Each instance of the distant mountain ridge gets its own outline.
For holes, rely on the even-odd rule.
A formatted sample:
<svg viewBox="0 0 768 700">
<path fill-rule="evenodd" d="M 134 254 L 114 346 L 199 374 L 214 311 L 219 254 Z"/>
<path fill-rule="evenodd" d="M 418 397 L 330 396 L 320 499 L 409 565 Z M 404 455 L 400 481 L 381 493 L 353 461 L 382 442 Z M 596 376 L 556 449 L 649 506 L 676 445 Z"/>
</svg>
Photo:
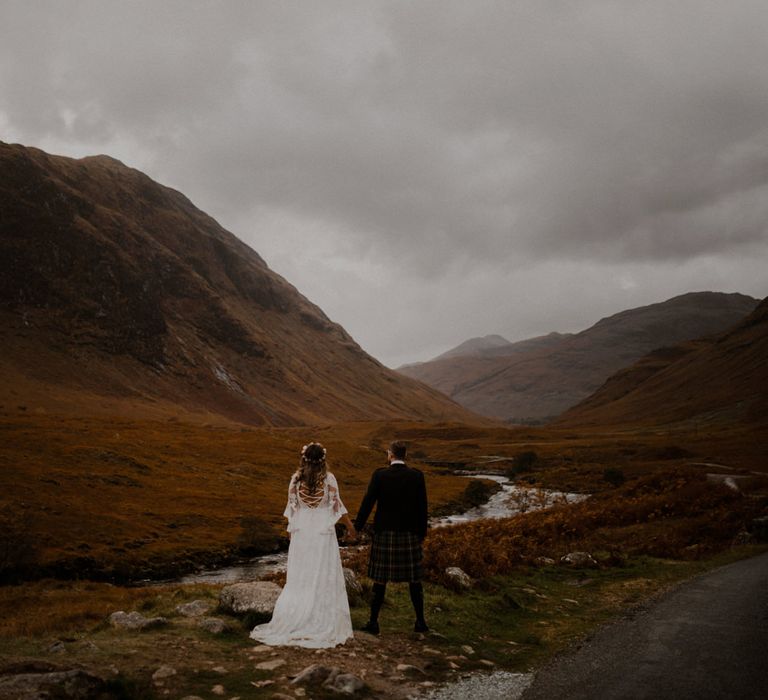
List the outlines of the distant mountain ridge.
<svg viewBox="0 0 768 700">
<path fill-rule="evenodd" d="M 589 328 L 574 334 L 551 334 L 492 349 L 485 348 L 468 355 L 455 355 L 399 369 L 402 373 L 425 382 L 477 413 L 511 422 L 540 422 L 553 418 L 590 395 L 613 373 L 630 365 L 652 350 L 720 332 L 737 323 L 756 307 L 758 300 L 745 295 L 713 292 L 696 292 L 681 295 L 659 303 L 624 311 L 602 319 Z"/>
<path fill-rule="evenodd" d="M 178 192 L 106 155 L 75 159 L 50 155 L 38 149 L 0 143 L 0 367 L 0 399 L 1 409 L 135 414 L 203 420 L 223 419 L 255 424 L 288 425 L 348 420 L 388 419 L 473 420 L 472 415 L 436 391 L 384 367 L 356 344 L 349 334 L 268 267 L 261 257 Z"/>
<path fill-rule="evenodd" d="M 730 422 L 768 424 L 768 297 L 739 324 L 721 334 L 653 351 L 631 366 L 612 375 L 597 391 L 562 415 L 556 423 L 571 426 L 625 424 L 629 423 L 660 424 L 694 420 L 706 425 L 723 421 Z"/>
<path fill-rule="evenodd" d="M 455 356 L 469 355 L 489 350 L 496 350 L 500 348 L 505 348 L 511 345 L 511 342 L 499 335 L 490 334 L 485 336 L 472 338 L 462 343 L 458 346 L 432 359 L 437 360 Z"/>
</svg>

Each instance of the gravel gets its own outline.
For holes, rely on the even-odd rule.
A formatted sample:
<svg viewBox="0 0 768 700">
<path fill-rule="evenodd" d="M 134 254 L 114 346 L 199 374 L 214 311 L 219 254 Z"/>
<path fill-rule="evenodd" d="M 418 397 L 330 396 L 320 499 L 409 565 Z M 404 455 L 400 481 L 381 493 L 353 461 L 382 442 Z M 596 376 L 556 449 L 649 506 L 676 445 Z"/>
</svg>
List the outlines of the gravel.
<svg viewBox="0 0 768 700">
<path fill-rule="evenodd" d="M 485 700 L 517 700 L 533 680 L 533 674 L 499 671 L 489 674 L 475 675 L 450 684 L 425 695 L 428 700 L 466 700 L 466 698 L 475 698 Z"/>
</svg>

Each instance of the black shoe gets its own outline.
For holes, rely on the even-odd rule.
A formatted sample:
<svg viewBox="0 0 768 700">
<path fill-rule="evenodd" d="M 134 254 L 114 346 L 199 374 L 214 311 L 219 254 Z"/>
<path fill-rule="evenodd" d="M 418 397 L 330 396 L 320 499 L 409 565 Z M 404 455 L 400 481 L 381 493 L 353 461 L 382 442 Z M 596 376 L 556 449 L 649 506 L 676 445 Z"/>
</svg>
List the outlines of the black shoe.
<svg viewBox="0 0 768 700">
<path fill-rule="evenodd" d="M 416 621 L 414 628 L 414 632 L 419 633 L 428 633 L 430 630 L 425 621 Z"/>
<path fill-rule="evenodd" d="M 360 628 L 360 631 L 375 635 L 378 635 L 380 631 L 379 627 L 378 622 L 372 621 L 368 621 L 364 626 Z"/>
</svg>

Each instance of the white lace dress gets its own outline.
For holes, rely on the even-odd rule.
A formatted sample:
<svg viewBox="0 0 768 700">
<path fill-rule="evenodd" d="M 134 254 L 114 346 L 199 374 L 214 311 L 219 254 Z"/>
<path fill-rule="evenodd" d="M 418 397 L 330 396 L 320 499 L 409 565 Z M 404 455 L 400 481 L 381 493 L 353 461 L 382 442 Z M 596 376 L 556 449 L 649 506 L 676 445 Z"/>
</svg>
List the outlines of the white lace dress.
<svg viewBox="0 0 768 700">
<path fill-rule="evenodd" d="M 310 496 L 303 485 L 299 488 L 294 473 L 289 486 L 288 502 L 284 514 L 289 520 L 287 529 L 292 534 L 288 554 L 286 583 L 276 603 L 271 622 L 255 626 L 249 636 L 266 644 L 321 648 L 332 647 L 343 643 L 353 635 L 351 620 L 340 556 L 334 525 L 339 518 L 347 512 L 340 498 L 336 478 L 328 472 L 322 490 Z"/>
</svg>

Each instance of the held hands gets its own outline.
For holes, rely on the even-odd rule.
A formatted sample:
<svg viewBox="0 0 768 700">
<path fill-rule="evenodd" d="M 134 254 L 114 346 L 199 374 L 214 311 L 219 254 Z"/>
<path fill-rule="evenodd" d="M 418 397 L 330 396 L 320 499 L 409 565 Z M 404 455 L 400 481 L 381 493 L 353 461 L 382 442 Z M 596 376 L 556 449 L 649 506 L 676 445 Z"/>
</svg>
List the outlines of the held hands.
<svg viewBox="0 0 768 700">
<path fill-rule="evenodd" d="M 345 527 L 346 531 L 346 539 L 354 542 L 358 539 L 358 534 L 350 518 L 346 514 L 341 520 L 341 524 Z"/>
</svg>

